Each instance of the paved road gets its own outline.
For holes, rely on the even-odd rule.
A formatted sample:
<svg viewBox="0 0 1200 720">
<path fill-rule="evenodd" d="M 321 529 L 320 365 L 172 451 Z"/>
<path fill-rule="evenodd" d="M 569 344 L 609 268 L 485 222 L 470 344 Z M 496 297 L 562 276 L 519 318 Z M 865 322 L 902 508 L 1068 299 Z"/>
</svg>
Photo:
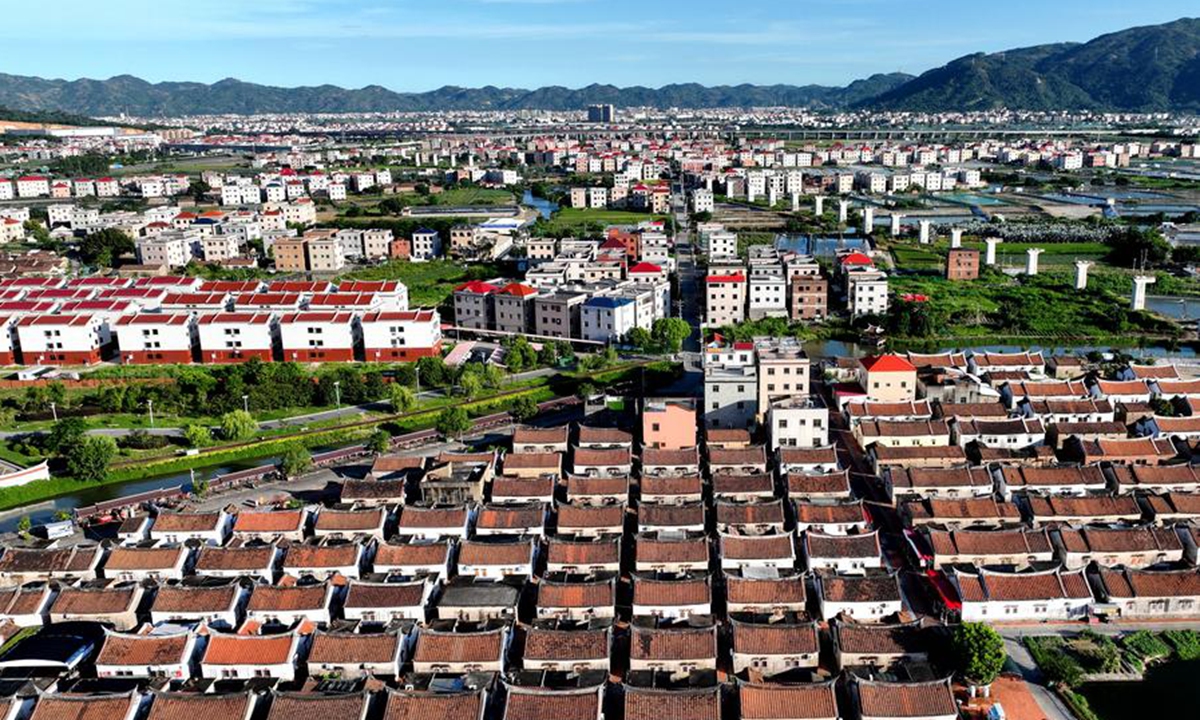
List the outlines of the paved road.
<svg viewBox="0 0 1200 720">
<path fill-rule="evenodd" d="M 1054 692 L 1045 687 L 1043 678 L 1033 659 L 1019 640 L 1006 637 L 1005 646 L 1011 663 L 1017 670 L 1025 681 L 1026 685 L 1048 720 L 1076 720 L 1073 714 Z"/>
</svg>

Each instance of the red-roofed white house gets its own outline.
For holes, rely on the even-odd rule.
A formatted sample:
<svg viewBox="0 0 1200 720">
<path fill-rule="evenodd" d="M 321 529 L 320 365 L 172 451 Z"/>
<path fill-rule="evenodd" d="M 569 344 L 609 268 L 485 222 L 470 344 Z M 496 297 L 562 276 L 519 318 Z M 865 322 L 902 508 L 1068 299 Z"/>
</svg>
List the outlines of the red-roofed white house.
<svg viewBox="0 0 1200 720">
<path fill-rule="evenodd" d="M 198 312 L 219 312 L 227 309 L 232 296 L 228 293 L 220 292 L 205 293 L 199 292 L 170 292 L 162 299 L 161 308 L 163 312 L 177 312 L 181 311 Z"/>
<path fill-rule="evenodd" d="M 267 292 L 265 293 L 248 293 L 235 296 L 234 301 L 234 310 L 242 312 L 293 312 L 301 309 L 302 301 L 301 295 L 294 293 Z"/>
<path fill-rule="evenodd" d="M 349 311 L 360 315 L 369 311 L 382 309 L 383 298 L 378 297 L 366 292 L 333 292 L 331 293 L 321 293 L 313 295 L 308 303 L 308 309 L 314 311 Z"/>
<path fill-rule="evenodd" d="M 440 354 L 442 338 L 440 320 L 434 310 L 416 310 L 415 311 L 393 312 L 376 311 L 363 316 L 360 322 L 364 349 L 364 359 L 369 362 L 394 360 L 407 361 Z"/>
<path fill-rule="evenodd" d="M 288 313 L 282 316 L 279 322 L 283 361 L 306 362 L 349 362 L 354 360 L 354 317 L 351 312 L 325 310 Z"/>
<path fill-rule="evenodd" d="M 229 363 L 244 362 L 253 356 L 269 363 L 273 358 L 273 317 L 270 313 L 221 312 L 202 314 L 198 320 L 198 330 L 201 361 L 205 363 Z"/>
<path fill-rule="evenodd" d="M 744 321 L 746 315 L 747 283 L 745 275 L 740 272 L 729 274 L 709 275 L 705 278 L 706 294 L 706 305 L 704 325 L 708 327 L 719 327 Z"/>
<path fill-rule="evenodd" d="M 193 349 L 197 334 L 195 317 L 186 313 L 138 313 L 134 315 L 127 315 L 116 321 L 115 330 L 120 360 L 124 364 L 192 363 Z"/>
<path fill-rule="evenodd" d="M 408 291 L 406 286 L 398 281 L 348 281 L 340 283 L 338 289 L 338 293 L 366 293 L 374 296 L 380 302 L 377 309 L 386 310 L 404 311 L 408 309 Z"/>
<path fill-rule="evenodd" d="M 18 359 L 16 351 L 16 325 L 18 320 L 17 316 L 8 315 L 0 316 L 0 365 L 12 365 L 17 364 Z"/>
<path fill-rule="evenodd" d="M 42 197 L 50 195 L 50 183 L 48 178 L 41 176 L 23 176 L 16 179 L 17 196 L 21 198 Z"/>
<path fill-rule="evenodd" d="M 113 330 L 118 319 L 132 312 L 134 307 L 130 302 L 119 300 L 75 300 L 62 303 L 56 312 L 60 314 L 77 315 L 94 315 L 101 321 L 100 334 L 102 347 L 107 348 L 114 342 L 115 336 Z"/>
<path fill-rule="evenodd" d="M 640 262 L 628 269 L 627 274 L 628 278 L 635 281 L 654 282 L 661 282 L 667 280 L 667 271 L 659 265 L 647 262 Z"/>
<path fill-rule="evenodd" d="M 24 240 L 25 236 L 25 230 L 23 221 L 8 217 L 0 218 L 0 242 L 18 242 Z"/>
<path fill-rule="evenodd" d="M 47 315 L 26 316 L 19 319 L 17 325 L 18 343 L 22 350 L 22 361 L 27 364 L 88 365 L 99 363 L 102 359 L 101 318 L 95 315 Z"/>
</svg>

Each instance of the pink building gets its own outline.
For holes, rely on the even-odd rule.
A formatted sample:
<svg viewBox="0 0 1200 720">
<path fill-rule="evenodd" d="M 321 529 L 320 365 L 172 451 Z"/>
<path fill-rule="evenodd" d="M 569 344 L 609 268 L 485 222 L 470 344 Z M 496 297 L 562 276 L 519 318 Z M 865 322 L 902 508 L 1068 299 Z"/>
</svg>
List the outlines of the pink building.
<svg viewBox="0 0 1200 720">
<path fill-rule="evenodd" d="M 697 415 L 695 402 L 685 399 L 647 399 L 644 404 L 643 415 L 643 446 L 649 448 L 677 450 L 698 446 Z"/>
</svg>

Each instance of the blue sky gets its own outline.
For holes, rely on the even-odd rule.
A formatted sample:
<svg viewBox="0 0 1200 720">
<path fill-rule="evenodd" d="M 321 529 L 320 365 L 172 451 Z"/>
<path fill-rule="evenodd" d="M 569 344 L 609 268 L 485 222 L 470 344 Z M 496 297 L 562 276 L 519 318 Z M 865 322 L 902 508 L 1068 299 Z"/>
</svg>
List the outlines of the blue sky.
<svg viewBox="0 0 1200 720">
<path fill-rule="evenodd" d="M 1131 26 L 1164 22 L 1198 12 L 1194 1 L 1032 0 L 722 0 L 147 0 L 7 0 L 0 29 L 0 72 L 72 79 L 132 74 L 151 80 L 213 81 L 226 77 L 285 86 L 329 83 L 352 87 L 376 84 L 402 91 L 422 91 L 445 85 L 533 87 L 544 85 L 582 86 L 593 82 L 658 86 L 671 82 L 841 84 L 877 72 L 903 71 L 915 74 L 962 55 L 1065 40 L 1079 41 Z"/>
</svg>

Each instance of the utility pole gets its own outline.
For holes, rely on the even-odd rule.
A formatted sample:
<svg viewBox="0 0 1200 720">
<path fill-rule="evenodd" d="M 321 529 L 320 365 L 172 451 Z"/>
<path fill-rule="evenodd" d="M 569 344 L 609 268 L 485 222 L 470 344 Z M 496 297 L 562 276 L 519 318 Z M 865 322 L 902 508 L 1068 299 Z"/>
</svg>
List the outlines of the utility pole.
<svg viewBox="0 0 1200 720">
<path fill-rule="evenodd" d="M 147 401 L 149 416 L 149 421 L 152 428 L 154 427 L 153 402 L 152 400 L 148 399 Z"/>
<path fill-rule="evenodd" d="M 334 384 L 337 409 L 340 412 L 340 381 L 335 381 Z"/>
</svg>

